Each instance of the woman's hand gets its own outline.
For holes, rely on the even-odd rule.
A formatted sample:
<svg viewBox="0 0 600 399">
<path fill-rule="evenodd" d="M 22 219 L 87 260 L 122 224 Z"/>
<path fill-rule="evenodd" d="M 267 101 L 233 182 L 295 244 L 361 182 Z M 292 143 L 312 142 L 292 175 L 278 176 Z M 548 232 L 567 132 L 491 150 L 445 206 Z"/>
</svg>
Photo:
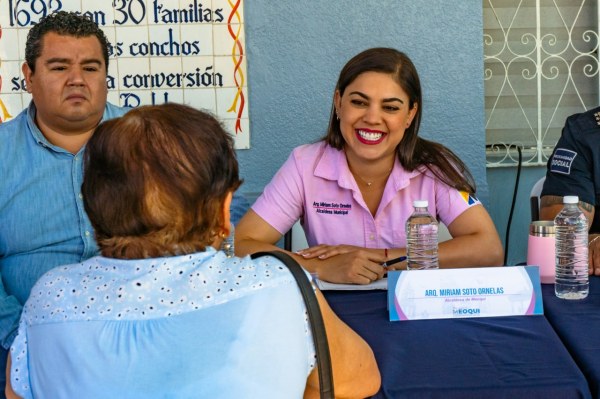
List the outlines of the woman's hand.
<svg viewBox="0 0 600 399">
<path fill-rule="evenodd" d="M 348 253 L 354 251 L 364 249 L 359 247 L 350 245 L 330 245 L 323 244 L 311 247 L 296 252 L 297 254 L 302 256 L 306 259 L 318 258 L 321 259 L 327 259 L 333 256 Z"/>
<path fill-rule="evenodd" d="M 307 260 L 311 260 L 318 278 L 322 280 L 335 283 L 358 284 L 368 284 L 374 281 L 381 279 L 388 270 L 381 265 L 386 260 L 381 249 L 370 249 L 347 245 L 338 245 L 334 246 L 324 245 L 319 245 L 298 252 L 297 254 Z"/>
</svg>

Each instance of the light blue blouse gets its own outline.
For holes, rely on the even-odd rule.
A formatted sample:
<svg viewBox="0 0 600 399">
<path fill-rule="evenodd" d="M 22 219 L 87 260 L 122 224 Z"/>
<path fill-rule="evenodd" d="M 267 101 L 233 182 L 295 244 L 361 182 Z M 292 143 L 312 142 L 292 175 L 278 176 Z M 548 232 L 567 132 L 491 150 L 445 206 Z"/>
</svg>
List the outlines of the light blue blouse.
<svg viewBox="0 0 600 399">
<path fill-rule="evenodd" d="M 304 303 L 294 280 L 285 266 L 274 258 L 228 258 L 222 253 L 208 247 L 204 253 L 158 259 L 122 260 L 96 257 L 79 264 L 59 267 L 45 274 L 34 287 L 24 309 L 17 337 L 11 349 L 12 362 L 11 381 L 16 393 L 25 398 L 108 398 L 302 398 L 307 376 L 315 366 L 315 355 Z"/>
</svg>

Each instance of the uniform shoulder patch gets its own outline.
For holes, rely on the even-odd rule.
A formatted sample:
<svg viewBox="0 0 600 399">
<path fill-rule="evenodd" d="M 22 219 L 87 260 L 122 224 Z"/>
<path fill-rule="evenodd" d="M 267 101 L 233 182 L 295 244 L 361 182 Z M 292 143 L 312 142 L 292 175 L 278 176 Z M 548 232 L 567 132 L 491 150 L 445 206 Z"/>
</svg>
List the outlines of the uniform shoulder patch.
<svg viewBox="0 0 600 399">
<path fill-rule="evenodd" d="M 465 191 L 460 191 L 460 194 L 464 201 L 469 205 L 474 205 L 478 201 L 476 197 L 472 196 L 472 195 Z"/>
<path fill-rule="evenodd" d="M 570 150 L 562 148 L 557 148 L 552 156 L 550 167 L 551 172 L 559 173 L 569 175 L 572 164 L 577 154 L 575 151 Z"/>
</svg>

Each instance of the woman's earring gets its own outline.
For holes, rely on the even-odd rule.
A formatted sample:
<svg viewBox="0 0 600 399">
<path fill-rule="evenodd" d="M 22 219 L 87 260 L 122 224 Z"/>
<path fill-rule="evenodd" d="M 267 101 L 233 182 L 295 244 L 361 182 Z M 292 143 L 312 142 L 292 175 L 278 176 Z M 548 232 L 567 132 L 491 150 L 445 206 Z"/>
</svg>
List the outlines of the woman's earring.
<svg viewBox="0 0 600 399">
<path fill-rule="evenodd" d="M 223 251 L 228 258 L 234 256 L 234 232 L 233 225 L 231 225 L 232 228 L 229 235 L 227 236 L 224 231 L 220 233 L 220 236 L 223 240 L 220 247 L 220 250 Z"/>
<path fill-rule="evenodd" d="M 338 121 L 340 120 L 339 113 L 337 109 L 336 109 L 335 113 L 336 111 L 336 117 Z"/>
</svg>

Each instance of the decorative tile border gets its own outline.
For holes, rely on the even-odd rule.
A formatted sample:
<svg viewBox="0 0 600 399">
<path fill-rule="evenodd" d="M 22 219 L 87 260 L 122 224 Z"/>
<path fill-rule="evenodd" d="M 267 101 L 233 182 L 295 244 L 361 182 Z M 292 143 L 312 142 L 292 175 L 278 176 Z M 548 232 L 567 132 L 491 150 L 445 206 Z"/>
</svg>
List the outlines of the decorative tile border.
<svg viewBox="0 0 600 399">
<path fill-rule="evenodd" d="M 101 26 L 111 43 L 108 77 L 109 101 L 122 105 L 135 106 L 168 102 L 180 102 L 210 111 L 218 117 L 235 137 L 237 148 L 249 148 L 249 131 L 245 41 L 243 15 L 243 0 L 87 0 L 0 0 L 0 123 L 11 119 L 27 105 L 31 97 L 25 90 L 20 68 L 23 61 L 26 36 L 29 28 L 43 16 L 60 10 L 80 12 L 91 17 Z"/>
</svg>

